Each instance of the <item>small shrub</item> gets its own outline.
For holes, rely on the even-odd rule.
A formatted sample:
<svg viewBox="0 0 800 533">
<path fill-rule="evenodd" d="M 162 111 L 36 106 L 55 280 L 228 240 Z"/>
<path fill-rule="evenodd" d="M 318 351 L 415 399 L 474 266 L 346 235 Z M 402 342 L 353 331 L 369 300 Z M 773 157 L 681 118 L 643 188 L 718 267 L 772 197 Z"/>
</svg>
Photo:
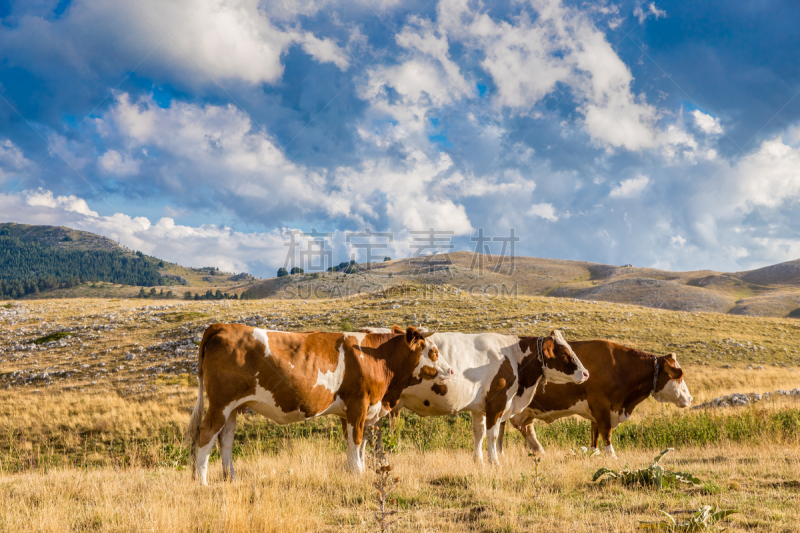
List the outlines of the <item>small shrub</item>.
<svg viewBox="0 0 800 533">
<path fill-rule="evenodd" d="M 581 446 L 578 452 L 575 452 L 571 447 L 570 450 L 572 456 L 591 457 L 595 457 L 601 455 L 599 448 L 594 448 L 596 449 L 591 450 L 585 446 Z M 532 456 L 534 454 L 528 454 Z"/>
<path fill-rule="evenodd" d="M 354 331 L 354 327 L 350 321 L 349 319 L 344 319 L 340 324 L 340 330 L 344 332 L 350 332 Z"/>
<path fill-rule="evenodd" d="M 660 511 L 667 519 L 667 521 L 640 521 L 640 527 L 643 529 L 655 529 L 672 532 L 684 532 L 691 533 L 705 531 L 711 531 L 714 524 L 739 511 L 731 509 L 727 510 L 719 510 L 718 508 L 707 505 L 700 508 L 695 515 L 688 520 L 679 522 L 671 515 L 664 511 Z"/>
<path fill-rule="evenodd" d="M 42 337 L 40 337 L 32 341 L 33 343 L 38 345 L 47 343 L 55 340 L 59 340 L 66 337 L 73 336 L 73 333 L 67 332 L 55 332 Z"/>
<path fill-rule="evenodd" d="M 400 478 L 392 474 L 393 469 L 383 448 L 382 428 L 380 423 L 368 429 L 366 437 L 372 452 L 370 459 L 376 475 L 373 485 L 376 491 L 375 500 L 379 508 L 374 514 L 380 533 L 389 533 L 391 525 L 398 519 L 388 520 L 398 511 L 387 509 L 388 495 L 395 489 L 400 482 Z"/>
<path fill-rule="evenodd" d="M 665 487 L 674 484 L 687 484 L 700 487 L 702 482 L 696 477 L 688 473 L 669 470 L 665 469 L 659 464 L 661 460 L 668 452 L 673 451 L 673 448 L 667 448 L 658 455 L 650 466 L 636 470 L 630 470 L 627 466 L 618 472 L 607 468 L 602 468 L 595 472 L 592 481 L 620 480 L 625 486 L 651 486 L 661 490 Z"/>
</svg>

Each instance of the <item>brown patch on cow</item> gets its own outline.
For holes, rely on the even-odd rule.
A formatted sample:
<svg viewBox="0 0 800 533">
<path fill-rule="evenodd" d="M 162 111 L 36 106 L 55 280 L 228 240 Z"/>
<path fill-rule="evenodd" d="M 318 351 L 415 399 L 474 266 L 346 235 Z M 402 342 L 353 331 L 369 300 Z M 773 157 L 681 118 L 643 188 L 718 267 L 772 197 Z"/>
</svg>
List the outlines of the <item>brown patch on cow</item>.
<svg viewBox="0 0 800 533">
<path fill-rule="evenodd" d="M 446 385 L 442 384 L 434 383 L 431 389 L 434 393 L 438 395 L 444 396 L 446 395 L 448 390 Z"/>
<path fill-rule="evenodd" d="M 437 370 L 433 367 L 425 365 L 421 368 L 419 373 L 420 377 L 424 380 L 431 380 L 435 378 L 438 374 Z"/>
<path fill-rule="evenodd" d="M 502 363 L 497 373 L 493 378 L 484 400 L 486 415 L 486 427 L 488 429 L 494 426 L 502 415 L 505 409 L 508 398 L 508 392 L 516 381 L 514 370 L 509 360 L 504 358 Z"/>
<path fill-rule="evenodd" d="M 423 381 L 421 377 L 416 377 L 412 376 L 408 381 L 407 383 L 407 387 L 411 387 L 419 384 Z"/>
</svg>

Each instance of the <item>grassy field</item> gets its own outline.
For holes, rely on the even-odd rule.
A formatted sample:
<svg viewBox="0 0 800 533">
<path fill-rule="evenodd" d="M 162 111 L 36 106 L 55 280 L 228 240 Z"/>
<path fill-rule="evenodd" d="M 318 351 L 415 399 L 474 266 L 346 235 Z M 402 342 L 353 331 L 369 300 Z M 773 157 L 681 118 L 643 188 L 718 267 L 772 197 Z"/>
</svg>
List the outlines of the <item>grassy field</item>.
<svg viewBox="0 0 800 533">
<path fill-rule="evenodd" d="M 234 453 L 240 481 L 223 486 L 219 461 L 213 455 L 209 490 L 191 484 L 180 436 L 196 398 L 196 343 L 208 322 L 224 321 L 295 330 L 411 324 L 468 332 L 495 331 L 536 335 L 560 326 L 568 339 L 604 338 L 660 354 L 676 351 L 697 403 L 732 392 L 762 392 L 799 387 L 800 321 L 703 313 L 684 313 L 558 298 L 475 298 L 445 286 L 348 300 L 212 301 L 192 302 L 88 299 L 0 302 L 0 326 L 5 334 L 0 342 L 0 496 L 11 503 L 0 510 L 0 531 L 243 531 L 374 530 L 371 479 L 345 475 L 341 429 L 331 418 L 281 428 L 253 414 L 240 417 Z M 658 519 L 658 510 L 690 510 L 707 503 L 742 510 L 726 524 L 730 531 L 795 531 L 800 500 L 800 402 L 775 400 L 737 409 L 683 411 L 648 400 L 614 433 L 619 459 L 573 457 L 569 449 L 588 444 L 588 424 L 575 418 L 536 428 L 550 454 L 538 467 L 512 432 L 502 470 L 476 466 L 471 463 L 469 419 L 465 416 L 424 419 L 404 414 L 384 436 L 401 482 L 392 505 L 401 511 L 397 530 L 441 531 L 630 531 L 639 519 Z M 592 484 L 590 475 L 601 466 L 644 466 L 665 446 L 677 447 L 663 462 L 701 477 L 703 488 L 658 490 Z"/>
</svg>

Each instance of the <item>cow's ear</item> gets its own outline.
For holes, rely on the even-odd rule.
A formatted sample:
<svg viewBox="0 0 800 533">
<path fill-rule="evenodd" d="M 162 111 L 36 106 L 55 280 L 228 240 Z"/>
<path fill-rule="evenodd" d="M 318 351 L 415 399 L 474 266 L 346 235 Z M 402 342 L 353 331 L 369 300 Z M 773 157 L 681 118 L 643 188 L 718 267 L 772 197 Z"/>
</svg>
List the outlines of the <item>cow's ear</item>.
<svg viewBox="0 0 800 533">
<path fill-rule="evenodd" d="M 397 334 L 403 334 L 406 332 L 398 325 L 394 325 L 392 328 L 392 333 Z"/>
<path fill-rule="evenodd" d="M 412 344 L 416 340 L 422 339 L 422 337 L 419 331 L 413 326 L 409 326 L 405 332 L 406 336 L 407 343 Z"/>
<path fill-rule="evenodd" d="M 683 370 L 679 367 L 674 366 L 668 357 L 665 365 L 665 369 L 670 378 L 676 380 L 682 378 L 683 374 Z"/>
</svg>

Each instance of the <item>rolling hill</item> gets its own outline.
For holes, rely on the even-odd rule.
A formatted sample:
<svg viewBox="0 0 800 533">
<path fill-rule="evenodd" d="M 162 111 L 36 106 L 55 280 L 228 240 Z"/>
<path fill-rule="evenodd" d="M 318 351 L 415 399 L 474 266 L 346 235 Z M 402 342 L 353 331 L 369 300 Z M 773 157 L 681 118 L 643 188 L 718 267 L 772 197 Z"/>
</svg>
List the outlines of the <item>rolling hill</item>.
<svg viewBox="0 0 800 533">
<path fill-rule="evenodd" d="M 299 274 L 257 282 L 247 289 L 256 298 L 298 298 L 344 296 L 387 289 L 398 286 L 447 285 L 475 295 L 520 295 L 562 297 L 639 305 L 646 307 L 694 312 L 703 311 L 759 316 L 795 317 L 800 311 L 800 260 L 783 263 L 750 271 L 727 273 L 711 271 L 674 272 L 655 269 L 607 265 L 578 261 L 522 257 L 515 258 L 513 272 L 507 259 L 495 273 L 496 258 L 467 252 L 449 253 L 449 260 L 442 256 L 419 263 L 420 259 L 403 259 L 368 265 L 358 265 L 358 272 L 350 274 L 336 273 Z M 479 261 L 484 261 L 483 272 L 480 268 Z"/>
<path fill-rule="evenodd" d="M 748 271 L 730 273 L 711 271 L 674 272 L 648 268 L 606 265 L 581 261 L 525 257 L 516 257 L 512 267 L 507 257 L 501 265 L 496 257 L 464 252 L 422 259 L 414 258 L 355 265 L 346 272 L 327 272 L 296 274 L 261 280 L 247 274 L 224 273 L 212 267 L 198 268 L 186 267 L 136 253 L 104 237 L 63 227 L 0 224 L 0 253 L 4 239 L 13 239 L 60 252 L 104 252 L 142 260 L 153 266 L 160 280 L 152 283 L 181 297 L 187 291 L 201 294 L 218 291 L 239 297 L 298 299 L 344 297 L 402 287 L 448 286 L 475 295 L 520 295 L 561 297 L 638 305 L 646 307 L 694 312 L 704 311 L 744 315 L 800 318 L 800 259 Z M 84 277 L 86 282 L 24 297 L 135 297 L 139 290 L 138 286 L 102 278 Z M 8 267 L 4 270 L 0 261 L 0 280 L 8 279 Z"/>
<path fill-rule="evenodd" d="M 232 275 L 211 267 L 199 269 L 183 267 L 129 249 L 108 238 L 91 233 L 64 227 L 2 223 L 0 227 L 0 298 L 99 296 L 135 296 L 141 287 L 174 287 L 176 294 L 186 289 L 178 290 L 177 286 L 194 289 L 203 293 L 241 284 L 255 279 L 247 274 Z"/>
</svg>

